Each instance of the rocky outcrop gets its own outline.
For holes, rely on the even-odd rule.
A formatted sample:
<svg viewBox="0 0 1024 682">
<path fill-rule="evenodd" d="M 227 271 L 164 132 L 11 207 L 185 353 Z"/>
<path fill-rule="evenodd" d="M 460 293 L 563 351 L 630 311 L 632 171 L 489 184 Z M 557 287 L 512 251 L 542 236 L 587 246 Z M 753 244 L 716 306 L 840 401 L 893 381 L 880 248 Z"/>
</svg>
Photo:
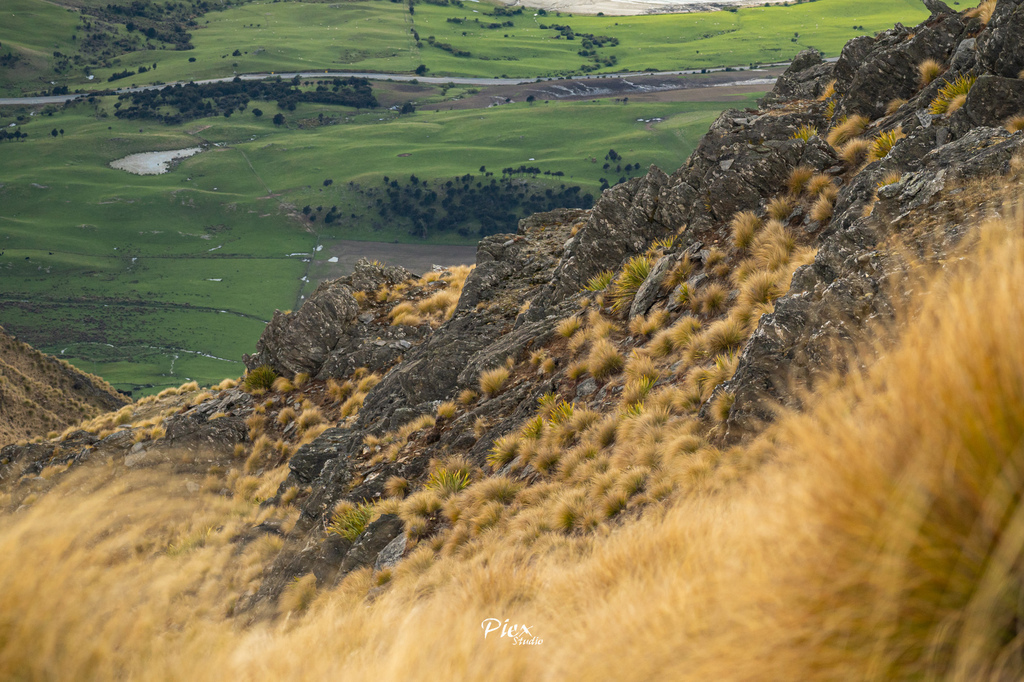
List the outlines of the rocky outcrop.
<svg viewBox="0 0 1024 682">
<path fill-rule="evenodd" d="M 835 65 L 824 61 L 820 52 L 811 48 L 801 52 L 793 60 L 788 68 L 778 80 L 772 91 L 758 103 L 762 106 L 798 99 L 815 99 L 824 93 L 825 86 L 835 69 Z"/>
<path fill-rule="evenodd" d="M 363 315 L 355 291 L 371 296 L 382 286 L 393 286 L 413 278 L 413 274 L 400 267 L 379 265 L 363 259 L 357 262 L 353 275 L 321 284 L 297 312 L 277 311 L 258 341 L 255 354 L 243 357 L 248 369 L 268 364 L 279 374 L 289 377 L 299 373 L 307 373 L 318 379 L 346 376 L 358 367 L 365 367 L 371 371 L 379 371 L 389 366 L 412 346 L 421 342 L 426 332 L 416 327 L 406 326 L 393 327 L 387 320 L 378 320 L 374 314 Z"/>
</svg>

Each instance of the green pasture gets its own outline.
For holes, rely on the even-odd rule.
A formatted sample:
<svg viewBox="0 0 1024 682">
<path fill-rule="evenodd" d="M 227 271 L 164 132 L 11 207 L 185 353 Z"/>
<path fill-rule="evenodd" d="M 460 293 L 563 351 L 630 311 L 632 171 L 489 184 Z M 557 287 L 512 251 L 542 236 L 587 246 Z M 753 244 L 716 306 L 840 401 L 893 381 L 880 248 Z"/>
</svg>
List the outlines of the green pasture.
<svg viewBox="0 0 1024 682">
<path fill-rule="evenodd" d="M 56 353 L 138 395 L 192 379 L 208 384 L 242 373 L 241 353 L 251 352 L 266 320 L 278 309 L 294 309 L 317 283 L 307 276 L 315 258 L 318 272 L 331 271 L 326 262 L 332 244 L 340 240 L 421 243 L 400 221 L 381 222 L 366 197 L 356 190 L 382 187 L 382 177 L 446 179 L 486 168 L 500 178 L 502 167 L 525 165 L 566 173 L 561 179 L 540 177 L 538 183 L 577 185 L 596 196 L 601 176 L 615 184 L 619 175 L 601 168 L 606 153 L 614 147 L 625 163 L 656 164 L 670 171 L 682 164 L 718 113 L 727 106 L 750 107 L 756 95 L 705 103 L 617 103 L 610 101 L 516 103 L 488 109 L 419 112 L 401 117 L 387 110 L 367 113 L 341 107 L 301 104 L 280 127 L 270 121 L 274 104 L 252 103 L 249 111 L 172 126 L 114 118 L 112 96 L 78 104 L 50 116 L 9 109 L 0 115 L 0 126 L 17 120 L 29 139 L 0 147 L 0 273 L 5 285 L 0 295 L 0 323 L 47 352 Z M 192 147 L 203 144 L 206 151 L 182 161 L 165 175 L 140 176 L 111 168 L 109 162 L 132 153 Z M 299 209 L 305 206 L 338 206 L 345 218 L 329 225 L 299 219 Z M 440 232 L 429 243 L 466 244 L 475 241 Z M 437 99 L 437 88 L 423 88 L 423 99 Z M 269 113 L 257 119 L 250 111 L 258 104 Z M 565 133 L 565 120 L 573 121 L 572 135 Z M 320 126 L 320 114 L 333 124 Z"/>
<path fill-rule="evenodd" d="M 490 17 L 491 4 L 466 2 L 463 7 L 416 4 L 412 15 L 406 4 L 377 0 L 331 3 L 255 2 L 203 15 L 192 32 L 195 50 L 146 49 L 113 58 L 110 68 L 94 68 L 95 80 L 88 81 L 82 68 L 62 78 L 39 71 L 54 49 L 72 54 L 77 15 L 43 0 L 6 0 L 0 30 L 0 43 L 32 57 L 34 65 L 8 72 L 0 68 L 0 88 L 9 93 L 48 87 L 48 77 L 76 89 L 107 87 L 106 78 L 114 72 L 157 64 L 157 69 L 114 82 L 112 86 L 232 76 L 237 73 L 338 70 L 409 73 L 422 63 L 432 76 L 511 77 L 550 77 L 579 71 L 590 60 L 577 54 L 582 48 L 582 36 L 569 41 L 545 25 L 570 25 L 575 32 L 617 37 L 621 44 L 597 49 L 598 57 L 616 56 L 617 64 L 594 72 L 694 69 L 786 60 L 808 46 L 835 57 L 849 38 L 886 29 L 898 21 L 912 25 L 928 17 L 919 0 L 820 0 L 787 6 L 753 7 L 730 11 L 626 17 L 605 17 L 549 13 L 545 17 L 530 9 L 515 17 Z M 472 55 L 460 58 L 427 42 L 429 37 Z M 515 26 L 489 29 L 483 25 L 511 21 Z M 413 37 L 412 29 L 420 35 L 419 47 Z"/>
</svg>

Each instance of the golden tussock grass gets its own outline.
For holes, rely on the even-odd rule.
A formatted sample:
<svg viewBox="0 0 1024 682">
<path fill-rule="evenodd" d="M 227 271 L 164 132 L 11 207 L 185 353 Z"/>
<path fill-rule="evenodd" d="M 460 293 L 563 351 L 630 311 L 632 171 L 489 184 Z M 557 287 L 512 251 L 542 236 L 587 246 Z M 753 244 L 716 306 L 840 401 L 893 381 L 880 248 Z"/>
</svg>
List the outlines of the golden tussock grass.
<svg viewBox="0 0 1024 682">
<path fill-rule="evenodd" d="M 787 188 L 791 195 L 798 196 L 802 194 L 811 178 L 814 176 L 814 169 L 809 166 L 796 166 L 790 173 L 787 179 Z"/>
<path fill-rule="evenodd" d="M 978 6 L 965 12 L 965 16 L 970 17 L 978 17 L 982 23 L 987 25 L 991 19 L 997 4 L 997 0 L 983 0 Z"/>
<path fill-rule="evenodd" d="M 934 59 L 928 58 L 919 63 L 917 67 L 919 78 L 919 85 L 923 87 L 928 85 L 944 72 L 945 69 L 941 63 Z"/>
<path fill-rule="evenodd" d="M 510 375 L 510 373 L 507 367 L 498 367 L 493 369 L 482 372 L 479 378 L 479 386 L 481 394 L 486 397 L 492 397 L 500 392 Z"/>
<path fill-rule="evenodd" d="M 233 617 L 241 595 L 257 586 L 264 567 L 281 547 L 274 538 L 240 547 L 232 538 L 260 522 L 259 500 L 280 480 L 233 474 L 224 481 L 236 496 L 188 495 L 161 471 L 92 483 L 84 471 L 64 473 L 56 486 L 0 525 L 0 677 L 7 679 L 317 679 L 344 676 L 360 679 L 590 679 L 647 680 L 1019 679 L 1024 673 L 1018 629 L 1024 580 L 1024 370 L 1018 347 L 1024 335 L 1024 239 L 1020 217 L 992 226 L 968 258 L 948 258 L 940 279 L 920 281 L 922 295 L 884 338 L 834 380 L 822 382 L 805 413 L 783 413 L 764 436 L 733 448 L 710 447 L 697 427 L 648 395 L 644 405 L 594 424 L 592 450 L 551 447 L 558 429 L 544 424 L 540 440 L 546 478 L 525 487 L 513 478 L 420 490 L 397 504 L 411 541 L 421 543 L 386 577 L 359 569 L 332 590 L 300 578 L 279 604 L 281 619 L 240 627 Z M 526 648 L 480 628 L 487 617 L 525 624 L 544 644 Z M 441 511 L 457 519 L 450 530 L 426 539 L 427 518 Z M 700 385 L 706 391 L 735 361 L 725 355 Z M 449 459 L 433 469 L 461 477 L 466 465 Z"/>
<path fill-rule="evenodd" d="M 845 163 L 851 166 L 859 166 L 866 160 L 872 144 L 869 140 L 862 138 L 853 138 L 841 145 L 838 150 L 839 156 Z"/>
<path fill-rule="evenodd" d="M 735 214 L 732 219 L 730 225 L 730 230 L 732 234 L 734 246 L 741 250 L 746 250 L 751 244 L 757 232 L 762 227 L 762 220 L 755 214 L 751 211 L 742 211 Z"/>
<path fill-rule="evenodd" d="M 828 143 L 832 146 L 838 148 L 842 146 L 847 142 L 863 134 L 867 127 L 869 121 L 866 117 L 859 115 L 854 115 L 849 117 L 843 122 L 835 126 L 828 134 L 826 138 Z"/>
</svg>

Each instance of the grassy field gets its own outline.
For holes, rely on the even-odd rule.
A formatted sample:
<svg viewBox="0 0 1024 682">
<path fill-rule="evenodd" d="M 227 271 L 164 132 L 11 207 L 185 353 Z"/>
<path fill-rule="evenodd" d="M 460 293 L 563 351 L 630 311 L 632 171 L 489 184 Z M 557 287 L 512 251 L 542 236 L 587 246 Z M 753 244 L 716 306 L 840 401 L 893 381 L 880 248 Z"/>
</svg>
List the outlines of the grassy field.
<svg viewBox="0 0 1024 682">
<path fill-rule="evenodd" d="M 751 106 L 754 95 L 703 103 L 660 102 L 624 105 L 608 100 L 505 105 L 497 108 L 423 112 L 399 117 L 393 112 L 367 114 L 339 107 L 303 104 L 280 126 L 246 112 L 171 127 L 109 116 L 115 98 L 101 98 L 57 113 L 27 117 L 21 126 L 29 140 L 4 144 L 0 180 L 0 269 L 6 286 L 0 296 L 0 324 L 49 352 L 59 353 L 124 389 L 149 392 L 193 378 L 205 383 L 241 373 L 240 355 L 252 351 L 263 325 L 277 309 L 293 309 L 321 278 L 343 275 L 342 265 L 327 262 L 342 240 L 423 243 L 399 224 L 376 225 L 363 190 L 382 186 L 382 177 L 440 179 L 526 163 L 566 173 L 559 181 L 579 185 L 596 196 L 600 177 L 618 178 L 602 169 L 603 156 L 613 147 L 624 157 L 622 163 L 656 164 L 671 171 L 680 165 L 724 106 Z M 131 153 L 189 147 L 204 144 L 206 151 L 183 161 L 165 175 L 139 176 L 108 167 L 109 162 Z M 328 225 L 303 221 L 297 209 L 306 205 L 341 206 L 346 219 Z M 476 240 L 444 232 L 429 241 L 435 244 L 470 244 Z M 576 133 L 567 145 L 563 121 L 572 119 Z M 436 90 L 423 88 L 423 100 L 436 99 Z M 319 113 L 339 123 L 319 126 Z M 381 243 L 378 257 L 388 258 L 388 245 Z M 643 122 L 656 116 L 666 120 L 653 126 Z M 66 133 L 55 138 L 48 134 L 54 127 Z M 0 115 L 0 126 L 16 119 Z"/>
<path fill-rule="evenodd" d="M 26 66 L 11 73 L 0 69 L 0 88 L 9 93 L 47 87 L 50 77 L 73 88 L 94 89 L 115 72 L 158 64 L 155 70 L 116 82 L 121 85 L 221 77 L 236 73 L 326 69 L 409 73 L 422 63 L 434 76 L 545 77 L 574 72 L 593 62 L 577 53 L 583 48 L 583 36 L 568 41 L 550 25 L 568 25 L 577 33 L 618 38 L 619 44 L 594 49 L 598 59 L 614 55 L 618 62 L 594 72 L 649 69 L 662 70 L 731 66 L 788 59 L 806 47 L 814 47 L 834 57 L 848 38 L 889 28 L 897 21 L 913 25 L 928 16 L 918 0 L 820 0 L 796 5 L 750 8 L 723 12 L 617 17 L 557 15 L 537 16 L 533 9 L 513 17 L 486 16 L 493 8 L 485 3 L 466 3 L 464 7 L 417 4 L 412 15 L 406 5 L 381 0 L 341 3 L 256 2 L 201 16 L 198 28 L 192 29 L 194 50 L 143 50 L 112 59 L 110 68 L 94 68 L 95 80 L 87 81 L 81 68 L 59 77 L 40 69 L 40 63 L 55 50 L 73 54 L 77 16 L 43 0 L 7 0 L 0 28 L 0 44 L 32 57 L 34 70 Z M 428 43 L 432 35 L 436 42 L 471 54 L 462 58 Z M 491 29 L 485 25 L 509 21 L 514 26 Z"/>
</svg>

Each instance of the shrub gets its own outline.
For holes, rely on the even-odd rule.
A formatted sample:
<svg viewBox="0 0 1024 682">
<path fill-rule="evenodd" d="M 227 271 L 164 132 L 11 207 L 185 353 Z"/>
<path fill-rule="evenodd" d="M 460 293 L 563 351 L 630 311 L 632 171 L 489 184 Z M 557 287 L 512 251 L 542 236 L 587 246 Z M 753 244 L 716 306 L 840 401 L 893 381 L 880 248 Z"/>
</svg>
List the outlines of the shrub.
<svg viewBox="0 0 1024 682">
<path fill-rule="evenodd" d="M 834 127 L 829 133 L 826 139 L 830 145 L 837 148 L 850 140 L 863 134 L 867 127 L 869 121 L 866 117 L 859 115 L 852 115 L 843 122 Z"/>
<path fill-rule="evenodd" d="M 868 161 L 876 161 L 885 158 L 899 140 L 906 137 L 901 126 L 896 128 L 880 133 L 871 144 L 868 156 Z"/>
<path fill-rule="evenodd" d="M 929 107 L 929 113 L 939 115 L 952 113 L 962 105 L 976 80 L 976 76 L 970 75 L 960 75 L 954 80 L 943 85 Z"/>
<path fill-rule="evenodd" d="M 917 68 L 919 76 L 919 83 L 921 87 L 925 87 L 934 81 L 937 77 L 943 73 L 944 69 L 941 63 L 934 59 L 928 58 L 919 63 Z"/>
<path fill-rule="evenodd" d="M 586 367 L 595 379 L 601 380 L 619 372 L 623 368 L 624 359 L 615 346 L 608 339 L 599 339 L 593 345 L 587 359 Z"/>
<path fill-rule="evenodd" d="M 249 391 L 258 390 L 270 390 L 278 375 L 270 365 L 262 365 L 246 372 L 244 382 L 245 386 Z"/>
<path fill-rule="evenodd" d="M 640 287 L 650 274 L 653 263 L 651 258 L 646 255 L 639 255 L 630 259 L 612 285 L 611 295 L 613 310 L 620 311 L 628 309 Z"/>
<path fill-rule="evenodd" d="M 486 397 L 491 397 L 495 395 L 500 391 L 510 375 L 510 373 L 507 367 L 498 367 L 481 373 L 479 380 L 479 385 L 481 393 Z"/>
</svg>

